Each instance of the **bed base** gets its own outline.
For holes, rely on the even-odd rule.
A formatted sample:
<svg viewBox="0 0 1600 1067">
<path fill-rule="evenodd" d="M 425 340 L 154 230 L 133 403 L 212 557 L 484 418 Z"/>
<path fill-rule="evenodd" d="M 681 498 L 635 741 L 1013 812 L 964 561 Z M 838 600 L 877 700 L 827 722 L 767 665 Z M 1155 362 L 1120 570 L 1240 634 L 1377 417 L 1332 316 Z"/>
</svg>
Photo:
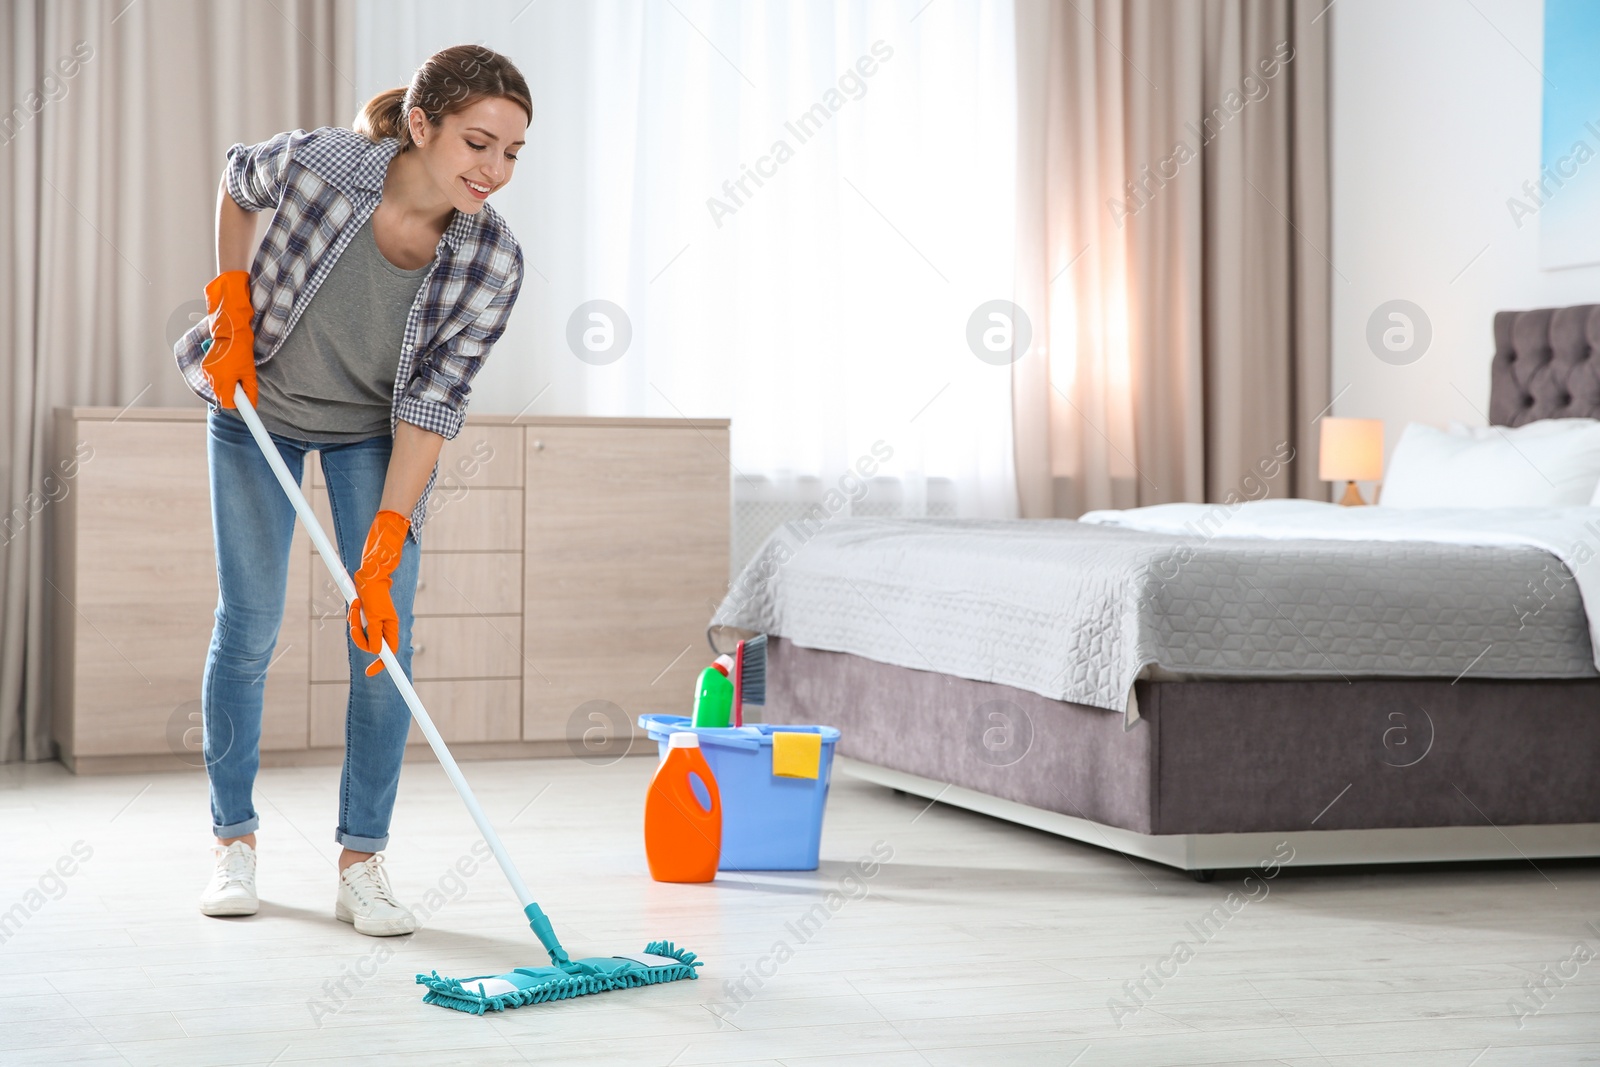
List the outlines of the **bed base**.
<svg viewBox="0 0 1600 1067">
<path fill-rule="evenodd" d="M 1348 681 L 1231 680 L 1138 682 L 1140 720 L 1126 728 L 1122 715 L 999 685 L 796 646 L 781 637 L 769 639 L 767 722 L 825 723 L 842 729 L 835 757 L 857 777 L 1189 871 L 1244 867 L 1267 861 L 1280 841 L 1291 840 L 1298 865 L 1600 857 L 1600 778 L 1593 766 L 1600 744 L 1600 680 L 1352 679 Z"/>
<path fill-rule="evenodd" d="M 1600 856 L 1600 823 L 1479 827 L 1466 826 L 1160 835 L 1145 834 L 1024 804 L 922 776 L 842 756 L 835 759 L 838 770 L 862 780 L 1196 874 L 1255 867 L 1272 858 L 1285 840 L 1294 848 L 1292 866 L 1310 866 L 1579 858 Z"/>
</svg>

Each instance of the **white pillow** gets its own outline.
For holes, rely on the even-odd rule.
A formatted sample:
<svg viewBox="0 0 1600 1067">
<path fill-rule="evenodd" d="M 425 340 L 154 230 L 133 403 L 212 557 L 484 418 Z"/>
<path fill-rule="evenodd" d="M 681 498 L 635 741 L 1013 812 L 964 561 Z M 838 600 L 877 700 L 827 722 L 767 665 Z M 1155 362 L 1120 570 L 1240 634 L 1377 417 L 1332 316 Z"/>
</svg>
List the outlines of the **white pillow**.
<svg viewBox="0 0 1600 1067">
<path fill-rule="evenodd" d="M 1408 424 L 1390 459 L 1379 504 L 1393 508 L 1457 507 L 1543 507 L 1592 505 L 1600 495 L 1600 419 L 1552 419 L 1533 422 L 1521 427 L 1462 428 L 1467 433 L 1451 433 L 1418 423 Z"/>
<path fill-rule="evenodd" d="M 1450 420 L 1447 424 L 1448 433 L 1455 436 L 1465 436 L 1480 440 L 1493 438 L 1498 439 L 1504 436 L 1517 440 L 1575 432 L 1600 425 L 1600 420 L 1589 418 L 1553 418 L 1537 420 L 1518 427 L 1490 426 L 1470 426 L 1457 420 Z"/>
</svg>

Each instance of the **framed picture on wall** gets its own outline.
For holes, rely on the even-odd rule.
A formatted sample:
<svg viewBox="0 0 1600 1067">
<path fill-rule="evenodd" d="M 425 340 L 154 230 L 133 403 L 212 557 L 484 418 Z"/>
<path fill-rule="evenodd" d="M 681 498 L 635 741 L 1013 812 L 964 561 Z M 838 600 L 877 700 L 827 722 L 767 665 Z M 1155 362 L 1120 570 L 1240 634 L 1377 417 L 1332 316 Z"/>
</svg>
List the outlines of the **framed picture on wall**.
<svg viewBox="0 0 1600 1067">
<path fill-rule="evenodd" d="M 1600 264 L 1600 61 L 1600 5 L 1590 0 L 1546 0 L 1544 15 L 1544 76 L 1539 174 L 1508 201 L 1508 208 L 1520 228 L 1535 213 L 1538 219 L 1540 267 L 1546 270 Z"/>
</svg>

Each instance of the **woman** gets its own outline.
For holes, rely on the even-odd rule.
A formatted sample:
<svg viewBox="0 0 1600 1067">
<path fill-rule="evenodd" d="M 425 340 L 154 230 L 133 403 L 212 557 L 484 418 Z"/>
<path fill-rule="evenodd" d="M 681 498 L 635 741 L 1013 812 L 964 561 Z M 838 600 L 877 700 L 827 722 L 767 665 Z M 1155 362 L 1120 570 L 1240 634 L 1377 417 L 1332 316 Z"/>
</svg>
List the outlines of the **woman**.
<svg viewBox="0 0 1600 1067">
<path fill-rule="evenodd" d="M 410 722 L 409 711 L 375 656 L 386 641 L 410 675 L 412 609 L 422 525 L 442 443 L 461 429 L 472 380 L 505 327 L 524 275 L 520 247 L 503 219 L 484 201 L 509 181 L 533 111 L 525 80 L 508 58 L 478 45 L 441 50 L 416 70 L 410 85 L 374 96 L 351 131 L 333 126 L 283 133 L 257 145 L 231 147 L 217 203 L 218 276 L 206 287 L 209 316 L 174 347 L 189 386 L 208 403 L 208 453 L 219 597 L 202 686 L 204 749 L 209 777 L 215 871 L 200 903 L 207 916 L 256 913 L 254 779 L 258 766 L 264 685 L 284 606 L 294 512 L 235 407 L 234 388 L 242 386 L 293 475 L 299 480 L 307 451 L 320 452 L 338 549 L 358 591 L 349 611 L 350 686 L 338 824 L 334 837 L 343 846 L 334 915 L 366 935 L 387 936 L 415 930 L 414 916 L 396 900 L 381 866 Z M 253 265 L 254 211 L 274 212 Z"/>
</svg>

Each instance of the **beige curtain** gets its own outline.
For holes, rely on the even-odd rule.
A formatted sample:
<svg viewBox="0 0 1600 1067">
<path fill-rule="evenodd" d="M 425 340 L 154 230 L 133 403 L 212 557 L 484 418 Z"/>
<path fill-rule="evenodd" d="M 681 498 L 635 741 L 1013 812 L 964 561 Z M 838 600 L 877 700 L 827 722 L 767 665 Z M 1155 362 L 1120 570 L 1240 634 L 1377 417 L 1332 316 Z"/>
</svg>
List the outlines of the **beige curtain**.
<svg viewBox="0 0 1600 1067">
<path fill-rule="evenodd" d="M 1316 478 L 1315 422 L 1329 401 L 1329 252 L 1326 0 L 1017 0 L 1018 93 L 1018 304 L 1032 325 L 1034 344 L 1012 367 L 1019 512 L 1026 517 L 1074 516 L 1093 508 L 1271 496 L 1328 496 Z"/>
<path fill-rule="evenodd" d="M 254 143 L 284 129 L 350 123 L 355 113 L 353 8 L 330 0 L 107 0 L 10 0 L 0 10 L 0 92 L 0 182 L 0 411 L 0 761 L 52 759 L 45 637 L 51 612 L 72 610 L 44 580 L 51 533 L 51 494 L 44 489 L 55 406 L 198 405 L 174 369 L 172 341 L 203 307 L 203 287 L 215 272 L 213 217 L 224 152 L 234 142 Z"/>
</svg>

